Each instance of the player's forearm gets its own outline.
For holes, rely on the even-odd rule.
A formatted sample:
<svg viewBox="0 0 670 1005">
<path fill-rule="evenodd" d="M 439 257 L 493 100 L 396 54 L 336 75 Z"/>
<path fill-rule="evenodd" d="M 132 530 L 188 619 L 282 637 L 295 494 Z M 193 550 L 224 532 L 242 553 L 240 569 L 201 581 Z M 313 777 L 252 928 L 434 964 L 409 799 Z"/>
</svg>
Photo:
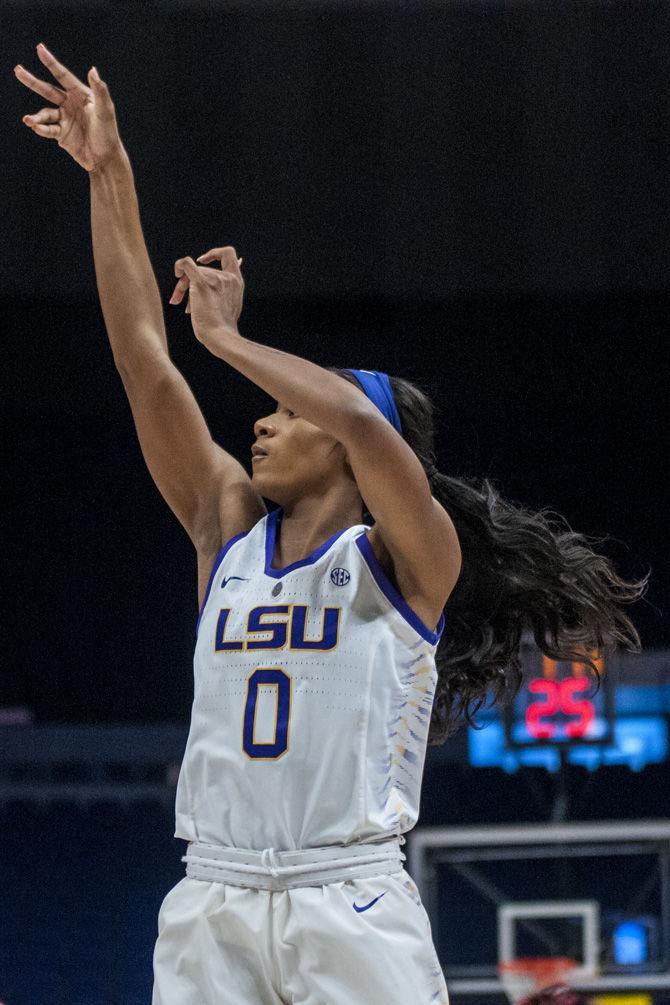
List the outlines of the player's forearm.
<svg viewBox="0 0 670 1005">
<path fill-rule="evenodd" d="M 264 390 L 274 399 L 345 444 L 352 430 L 356 431 L 360 425 L 360 418 L 374 409 L 362 392 L 337 375 L 304 358 L 247 339 L 240 335 L 234 336 L 226 335 L 221 338 L 220 347 L 212 351 Z"/>
<path fill-rule="evenodd" d="M 131 371 L 156 359 L 157 355 L 168 354 L 163 311 L 160 295 L 143 236 L 132 168 L 126 150 L 122 148 L 117 159 L 89 173 L 90 181 L 92 238 L 97 284 L 108 336 L 117 368 Z"/>
</svg>

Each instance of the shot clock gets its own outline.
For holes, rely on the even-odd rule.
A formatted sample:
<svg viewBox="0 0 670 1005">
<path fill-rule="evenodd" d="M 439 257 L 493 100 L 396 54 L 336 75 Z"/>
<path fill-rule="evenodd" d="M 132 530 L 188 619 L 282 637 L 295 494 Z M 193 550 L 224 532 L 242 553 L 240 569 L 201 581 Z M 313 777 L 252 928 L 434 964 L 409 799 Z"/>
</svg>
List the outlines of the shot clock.
<svg viewBox="0 0 670 1005">
<path fill-rule="evenodd" d="M 534 646 L 522 646 L 521 658 L 523 673 L 523 683 L 513 702 L 501 708 L 506 741 L 510 747 L 559 746 L 598 744 L 606 745 L 612 742 L 614 715 L 613 689 L 607 674 L 604 660 L 595 653 L 589 653 L 601 676 L 599 685 L 592 668 L 583 662 L 553 661 Z"/>
</svg>

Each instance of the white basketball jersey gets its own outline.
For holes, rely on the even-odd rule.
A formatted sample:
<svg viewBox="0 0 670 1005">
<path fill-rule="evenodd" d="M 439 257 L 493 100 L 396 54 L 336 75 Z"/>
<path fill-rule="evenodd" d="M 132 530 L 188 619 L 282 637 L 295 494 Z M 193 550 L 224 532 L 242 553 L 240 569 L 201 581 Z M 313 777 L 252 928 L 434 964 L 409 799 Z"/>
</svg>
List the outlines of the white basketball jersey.
<svg viewBox="0 0 670 1005">
<path fill-rule="evenodd" d="M 304 559 L 280 570 L 271 567 L 282 510 L 267 513 L 251 530 L 227 541 L 214 562 L 198 622 L 194 662 L 194 696 L 190 728 L 177 786 L 175 836 L 190 841 L 249 849 L 295 850 L 391 838 L 409 830 L 416 824 L 430 719 L 437 677 L 434 654 L 444 627 L 444 614 L 433 633 L 410 608 L 381 569 L 361 523 L 338 532 Z"/>
</svg>

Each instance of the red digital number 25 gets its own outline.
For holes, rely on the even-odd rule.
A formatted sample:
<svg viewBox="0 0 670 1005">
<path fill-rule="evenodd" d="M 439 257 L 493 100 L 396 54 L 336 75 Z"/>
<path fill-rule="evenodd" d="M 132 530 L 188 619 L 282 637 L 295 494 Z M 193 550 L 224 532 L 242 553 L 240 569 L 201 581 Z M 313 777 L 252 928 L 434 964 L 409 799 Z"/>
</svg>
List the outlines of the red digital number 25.
<svg viewBox="0 0 670 1005">
<path fill-rule="evenodd" d="M 557 725 L 541 721 L 542 717 L 552 716 L 560 711 L 568 715 L 579 715 L 578 719 L 565 725 L 567 737 L 581 737 L 586 734 L 595 716 L 594 704 L 588 699 L 575 700 L 575 693 L 588 688 L 589 680 L 585 677 L 571 677 L 558 681 L 537 678 L 531 681 L 528 686 L 531 693 L 544 695 L 544 699 L 530 704 L 526 711 L 526 725 L 530 734 L 537 739 L 552 739 L 556 732 Z"/>
</svg>

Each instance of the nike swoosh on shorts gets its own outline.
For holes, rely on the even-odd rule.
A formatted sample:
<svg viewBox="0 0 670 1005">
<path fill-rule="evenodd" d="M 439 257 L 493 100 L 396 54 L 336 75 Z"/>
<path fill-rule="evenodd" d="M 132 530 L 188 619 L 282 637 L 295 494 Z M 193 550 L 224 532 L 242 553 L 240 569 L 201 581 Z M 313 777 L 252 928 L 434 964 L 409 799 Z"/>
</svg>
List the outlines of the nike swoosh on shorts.
<svg viewBox="0 0 670 1005">
<path fill-rule="evenodd" d="M 361 907 L 357 906 L 355 902 L 352 903 L 353 908 L 359 913 L 360 913 L 370 908 L 384 895 L 386 891 L 380 895 L 366 905 Z"/>
</svg>

